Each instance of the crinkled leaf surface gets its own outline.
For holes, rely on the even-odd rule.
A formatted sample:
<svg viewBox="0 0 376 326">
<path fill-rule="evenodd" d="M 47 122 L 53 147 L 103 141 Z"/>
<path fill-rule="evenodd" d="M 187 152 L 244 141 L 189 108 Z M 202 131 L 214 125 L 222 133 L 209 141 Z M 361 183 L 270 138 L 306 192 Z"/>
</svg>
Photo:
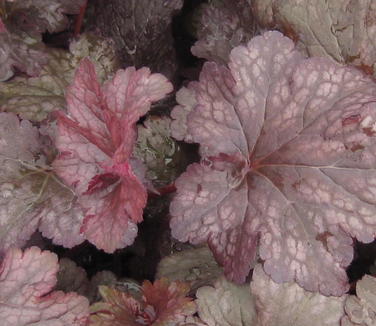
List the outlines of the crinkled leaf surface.
<svg viewBox="0 0 376 326">
<path fill-rule="evenodd" d="M 105 301 L 97 303 L 91 306 L 90 325 L 111 326 L 109 325 L 120 326 L 124 325 L 135 326 L 143 325 L 158 326 L 172 326 L 185 321 L 196 312 L 196 307 L 191 298 L 187 297 L 189 286 L 181 282 L 170 282 L 165 279 L 161 279 L 154 282 L 153 284 L 148 281 L 144 281 L 142 288 L 142 298 L 140 299 L 131 296 L 130 294 L 103 286 L 99 288 L 102 296 Z"/>
<path fill-rule="evenodd" d="M 251 285 L 251 291 L 254 298 L 257 312 L 257 326 L 314 326 L 318 325 L 325 326 L 338 326 L 344 313 L 344 302 L 348 296 L 344 295 L 340 297 L 325 296 L 318 293 L 314 293 L 306 291 L 293 282 L 291 283 L 277 284 L 264 272 L 261 265 L 257 265 L 254 270 Z"/>
<path fill-rule="evenodd" d="M 115 42 L 117 53 L 121 60 L 123 65 L 139 68 L 145 66 L 149 67 L 151 71 L 162 73 L 170 79 L 175 72 L 177 66 L 174 47 L 174 41 L 172 35 L 171 26 L 173 15 L 177 14 L 183 5 L 183 0 L 156 0 L 152 1 L 146 0 L 130 0 L 126 2 L 119 0 L 108 0 L 105 2 L 97 1 L 94 5 L 94 12 L 91 16 L 94 29 L 99 30 L 103 36 L 112 38 Z"/>
<path fill-rule="evenodd" d="M 12 34 L 8 31 L 0 17 L 0 81 L 6 81 L 14 75 L 14 67 L 31 76 L 35 76 L 39 74 L 42 68 L 48 61 L 48 56 L 42 51 L 43 47 L 38 44 L 32 44 L 36 42 L 31 39 L 25 39 L 16 34 Z"/>
<path fill-rule="evenodd" d="M 56 49 L 49 49 L 47 53 L 49 59 L 48 64 L 43 67 L 38 77 L 27 78 L 23 77 L 17 77 L 8 82 L 0 83 L 0 109 L 3 111 L 14 112 L 18 114 L 23 118 L 35 121 L 40 121 L 46 118 L 49 112 L 65 107 L 65 100 L 64 96 L 66 87 L 70 84 L 73 79 L 74 72 L 79 63 L 83 58 L 88 56 L 94 61 L 101 81 L 105 80 L 108 76 L 114 72 L 117 67 L 117 62 L 114 56 L 114 49 L 111 41 L 88 34 L 83 34 L 77 41 L 73 41 L 70 45 L 70 52 Z"/>
<path fill-rule="evenodd" d="M 193 141 L 201 145 L 202 162 L 193 164 L 176 181 L 177 193 L 170 207 L 172 235 L 181 241 L 202 242 L 207 240 L 218 260 L 224 265 L 227 276 L 238 282 L 244 281 L 258 250 L 266 272 L 277 282 L 295 280 L 307 290 L 320 292 L 326 295 L 340 295 L 347 291 L 347 277 L 344 269 L 352 259 L 352 236 L 363 242 L 371 242 L 376 234 L 375 182 L 376 178 L 375 122 L 376 118 L 376 84 L 355 69 L 344 67 L 324 58 L 305 59 L 294 48 L 293 42 L 278 32 L 268 32 L 251 40 L 247 46 L 239 46 L 232 51 L 228 68 L 212 63 L 205 64 L 199 82 L 192 82 L 188 87 L 195 95 L 197 103 L 186 117 L 188 131 Z"/>
<path fill-rule="evenodd" d="M 376 3 L 372 0 L 363 0 L 359 1 L 343 0 L 328 2 L 324 0 L 277 0 L 255 0 L 253 8 L 259 22 L 265 26 L 278 26 L 299 40 L 299 46 L 304 47 L 311 56 L 328 56 L 339 62 L 343 62 L 358 66 L 371 73 L 376 73 L 376 22 L 374 18 L 376 14 Z"/>
<path fill-rule="evenodd" d="M 79 202 L 86 214 L 81 230 L 87 239 L 103 250 L 110 253 L 131 244 L 137 233 L 136 223 L 140 223 L 147 196 L 146 189 L 139 179 L 130 159 L 136 138 L 136 121 L 150 109 L 151 103 L 160 99 L 172 90 L 172 86 L 161 74 L 151 74 L 148 68 L 137 70 L 130 68 L 118 71 L 113 79 L 106 82 L 102 89 L 97 79 L 94 66 L 88 59 L 84 59 L 77 70 L 73 83 L 67 90 L 68 115 L 60 112 L 58 120 L 58 133 L 56 144 L 60 154 L 53 164 L 55 171 L 69 186 L 73 187 L 79 198 Z"/>
<path fill-rule="evenodd" d="M 180 166 L 182 162 L 183 155 L 179 145 L 177 143 L 170 135 L 170 124 L 171 120 L 167 117 L 149 116 L 143 123 L 138 125 L 138 135 L 137 140 L 133 154 L 144 163 L 147 169 L 146 174 L 147 179 L 152 181 L 156 187 L 161 187 L 169 184 L 173 182 L 181 171 Z"/>
<path fill-rule="evenodd" d="M 255 35 L 256 27 L 254 20 L 251 13 L 251 0 L 215 0 L 201 5 L 195 14 L 199 17 L 195 27 L 198 41 L 192 46 L 191 51 L 195 56 L 220 63 L 227 63 L 231 49 L 250 40 Z"/>
<path fill-rule="evenodd" d="M 22 174 L 20 170 L 22 167 L 22 162 L 33 163 L 37 160 L 38 153 L 40 149 L 38 130 L 28 121 L 24 120 L 20 122 L 17 116 L 11 113 L 0 113 L 0 161 L 2 168 L 0 174 L 0 227 L 0 247 L 2 251 L 12 246 L 22 246 L 37 228 L 38 219 L 35 212 L 28 211 L 31 203 L 35 202 L 35 198 L 38 194 L 33 193 L 32 184 L 23 182 L 20 185 L 19 180 L 22 180 Z M 26 212 L 27 217 L 23 216 Z"/>
<path fill-rule="evenodd" d="M 39 228 L 45 237 L 52 239 L 54 243 L 68 247 L 72 247 L 82 242 L 84 238 L 79 232 L 83 217 L 81 210 L 75 203 L 75 196 L 69 189 L 56 179 L 46 166 L 38 164 L 42 159 L 40 139 L 38 131 L 28 120 L 19 120 L 14 113 L 0 113 L 0 161 L 2 165 L 0 176 L 0 252 L 12 246 L 23 246 L 32 234 Z"/>
<path fill-rule="evenodd" d="M 232 283 L 221 277 L 215 282 L 214 287 L 206 286 L 199 288 L 196 293 L 196 301 L 199 317 L 209 326 L 228 326 L 237 325 L 252 326 L 256 325 L 256 312 L 254 300 L 249 289 L 249 285 L 237 285 Z"/>
<path fill-rule="evenodd" d="M 376 323 L 376 278 L 369 275 L 365 275 L 361 280 L 357 282 L 356 287 L 356 292 L 357 296 L 349 296 L 346 301 L 345 305 L 345 309 L 346 315 L 341 321 L 341 325 L 346 326 L 357 326 L 355 325 L 374 326 Z"/>
<path fill-rule="evenodd" d="M 190 143 L 193 142 L 192 136 L 189 132 L 187 122 L 187 117 L 189 114 L 197 104 L 194 89 L 193 91 L 193 84 L 190 84 L 192 87 L 190 88 L 183 87 L 177 91 L 176 96 L 176 100 L 178 104 L 171 113 L 171 117 L 172 119 L 170 127 L 171 129 L 171 135 L 178 140 L 188 142 Z"/>
<path fill-rule="evenodd" d="M 58 270 L 57 256 L 51 252 L 43 251 L 36 247 L 31 247 L 23 252 L 18 249 L 10 249 L 7 253 L 0 267 L 0 313 L 2 326 L 16 326 L 31 325 L 42 326 L 46 325 L 53 326 L 64 326 L 68 325 L 77 326 L 85 326 L 89 312 L 89 304 L 87 299 L 74 293 L 70 293 L 66 294 L 60 291 L 51 292 L 56 283 L 56 274 Z"/>
<path fill-rule="evenodd" d="M 41 174 L 39 182 L 43 182 L 40 186 L 40 191 L 43 191 L 39 200 L 40 204 L 41 210 L 38 216 L 40 218 L 38 230 L 43 234 L 43 236 L 52 240 L 54 244 L 63 246 L 67 248 L 71 248 L 83 242 L 85 239 L 81 232 L 81 225 L 83 221 L 83 211 L 77 202 L 77 198 L 73 192 L 63 184 L 57 180 L 57 178 L 50 174 Z"/>
</svg>

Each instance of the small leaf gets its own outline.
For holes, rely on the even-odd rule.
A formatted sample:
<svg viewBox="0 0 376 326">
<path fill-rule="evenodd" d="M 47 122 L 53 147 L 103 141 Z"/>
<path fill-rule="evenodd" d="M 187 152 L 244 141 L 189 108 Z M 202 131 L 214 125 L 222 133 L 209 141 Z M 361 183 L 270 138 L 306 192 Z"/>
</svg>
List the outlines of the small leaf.
<svg viewBox="0 0 376 326">
<path fill-rule="evenodd" d="M 211 285 L 223 272 L 216 262 L 209 248 L 204 247 L 202 248 L 196 248 L 184 250 L 163 258 L 158 264 L 156 278 L 166 278 L 172 281 L 180 281 L 188 283 L 190 285 L 191 291 L 195 291 L 198 288 L 205 285 Z"/>
<path fill-rule="evenodd" d="M 183 154 L 177 142 L 170 136 L 170 119 L 166 117 L 149 116 L 143 123 L 138 125 L 138 137 L 133 154 L 143 162 L 147 169 L 146 174 L 147 179 L 152 181 L 155 187 L 161 187 L 172 183 L 176 178 L 180 170 L 180 166 L 182 163 Z"/>
<path fill-rule="evenodd" d="M 256 325 L 256 312 L 254 300 L 249 289 L 249 285 L 244 285 L 240 286 L 232 283 L 223 278 L 219 278 L 215 283 L 214 287 L 206 286 L 199 288 L 196 293 L 196 302 L 198 309 L 198 313 L 201 319 L 209 326 L 228 326 L 237 325 L 252 326 Z"/>
</svg>

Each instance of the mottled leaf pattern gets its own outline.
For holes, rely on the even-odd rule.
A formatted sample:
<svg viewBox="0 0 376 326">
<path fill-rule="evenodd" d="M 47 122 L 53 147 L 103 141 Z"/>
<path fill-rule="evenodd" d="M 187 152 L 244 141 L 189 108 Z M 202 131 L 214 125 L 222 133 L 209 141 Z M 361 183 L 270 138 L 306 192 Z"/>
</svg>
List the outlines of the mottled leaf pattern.
<svg viewBox="0 0 376 326">
<path fill-rule="evenodd" d="M 281 284 L 275 283 L 263 270 L 261 265 L 257 265 L 254 270 L 251 285 L 251 292 L 255 301 L 257 313 L 257 325 L 262 326 L 314 326 L 318 325 L 327 326 L 335 326 L 340 325 L 340 321 L 344 313 L 344 303 L 348 295 L 344 295 L 340 297 L 325 296 L 319 293 L 314 293 L 306 291 L 293 282 Z"/>
<path fill-rule="evenodd" d="M 31 247 L 23 252 L 18 249 L 12 249 L 8 251 L 0 267 L 0 297 L 1 301 L 0 308 L 1 323 L 5 326 L 47 325 L 60 326 L 70 325 L 75 326 L 85 326 L 89 312 L 88 308 L 89 304 L 87 299 L 74 293 L 70 293 L 66 294 L 60 291 L 51 291 L 56 283 L 56 275 L 58 271 L 58 263 L 56 254 L 46 251 L 42 251 L 36 247 Z"/>
<path fill-rule="evenodd" d="M 348 288 L 345 268 L 352 260 L 352 236 L 363 242 L 371 242 L 376 234 L 376 209 L 375 205 L 376 159 L 375 125 L 376 121 L 376 84 L 355 69 L 343 67 L 323 58 L 306 59 L 295 49 L 292 41 L 277 32 L 268 32 L 253 39 L 245 46 L 239 46 L 231 52 L 228 68 L 212 63 L 205 64 L 199 81 L 189 84 L 190 97 L 196 96 L 188 115 L 180 115 L 174 112 L 185 108 L 178 106 L 173 111 L 177 124 L 186 124 L 191 140 L 200 144 L 202 163 L 190 166 L 176 182 L 177 193 L 171 205 L 171 226 L 173 235 L 180 240 L 195 243 L 208 241 L 217 259 L 225 265 L 226 275 L 238 282 L 243 282 L 256 256 L 257 245 L 266 272 L 277 282 L 296 281 L 308 291 L 318 291 L 326 295 L 342 295 Z M 327 270 L 324 276 L 317 267 Z"/>
</svg>

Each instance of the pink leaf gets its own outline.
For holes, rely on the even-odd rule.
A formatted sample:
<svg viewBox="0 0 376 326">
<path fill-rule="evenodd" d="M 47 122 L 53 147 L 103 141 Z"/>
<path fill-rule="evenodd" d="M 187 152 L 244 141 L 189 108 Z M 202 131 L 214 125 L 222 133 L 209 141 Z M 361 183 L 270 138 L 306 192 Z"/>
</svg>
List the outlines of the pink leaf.
<svg viewBox="0 0 376 326">
<path fill-rule="evenodd" d="M 23 252 L 18 249 L 12 249 L 8 251 L 1 265 L 0 272 L 0 295 L 1 299 L 0 312 L 2 319 L 1 323 L 5 326 L 40 325 L 62 326 L 67 325 L 84 326 L 87 320 L 89 303 L 87 299 L 74 293 L 65 294 L 60 291 L 50 292 L 56 283 L 56 275 L 58 271 L 58 264 L 56 255 L 47 251 L 42 251 L 36 247 L 31 247 Z"/>
<path fill-rule="evenodd" d="M 238 282 L 243 282 L 254 262 L 257 245 L 267 273 L 277 282 L 296 281 L 307 290 L 320 292 L 326 295 L 342 295 L 348 287 L 345 269 L 352 259 L 352 237 L 364 242 L 371 242 L 376 234 L 375 204 L 376 160 L 375 126 L 376 120 L 376 84 L 355 69 L 343 67 L 323 58 L 304 59 L 294 48 L 293 42 L 278 32 L 268 32 L 251 40 L 247 46 L 239 46 L 232 51 L 228 68 L 212 63 L 205 64 L 199 80 L 188 85 L 192 106 L 178 106 L 173 110 L 191 110 L 181 115 L 173 112 L 177 124 L 185 124 L 191 141 L 199 143 L 203 159 L 200 165 L 195 163 L 176 181 L 177 193 L 171 205 L 171 226 L 173 235 L 180 240 L 198 243 L 207 240 L 217 259 L 224 264 L 227 276 Z"/>
<path fill-rule="evenodd" d="M 59 111 L 58 122 L 59 131 L 56 143 L 61 155 L 53 162 L 54 170 L 67 184 L 73 187 L 79 198 L 79 202 L 86 214 L 81 229 L 87 239 L 100 248 L 110 253 L 131 244 L 137 233 L 136 223 L 142 221 L 142 214 L 147 198 L 146 188 L 138 178 L 131 164 L 133 147 L 137 136 L 135 125 L 138 119 L 150 109 L 151 103 L 160 99 L 172 90 L 172 86 L 161 74 L 151 74 L 149 69 L 145 68 L 138 70 L 131 68 L 118 71 L 113 79 L 106 82 L 102 89 L 99 85 L 93 64 L 88 59 L 84 59 L 77 70 L 74 81 L 67 91 L 68 116 Z"/>
</svg>

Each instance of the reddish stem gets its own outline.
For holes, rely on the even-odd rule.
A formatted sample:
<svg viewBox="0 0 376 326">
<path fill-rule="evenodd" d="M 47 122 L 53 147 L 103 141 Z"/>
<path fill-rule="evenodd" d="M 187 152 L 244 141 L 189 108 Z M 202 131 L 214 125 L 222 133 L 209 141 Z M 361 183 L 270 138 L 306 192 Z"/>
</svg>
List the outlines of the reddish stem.
<svg viewBox="0 0 376 326">
<path fill-rule="evenodd" d="M 81 6 L 80 11 L 75 24 L 74 33 L 74 37 L 76 37 L 80 34 L 84 18 L 86 10 L 88 0 L 85 0 L 84 4 Z"/>
<path fill-rule="evenodd" d="M 159 193 L 159 195 L 154 193 L 149 193 L 149 197 L 154 197 L 161 196 L 167 194 L 172 193 L 176 191 L 176 187 L 175 187 L 174 183 L 167 185 L 157 189 L 157 190 Z"/>
</svg>

